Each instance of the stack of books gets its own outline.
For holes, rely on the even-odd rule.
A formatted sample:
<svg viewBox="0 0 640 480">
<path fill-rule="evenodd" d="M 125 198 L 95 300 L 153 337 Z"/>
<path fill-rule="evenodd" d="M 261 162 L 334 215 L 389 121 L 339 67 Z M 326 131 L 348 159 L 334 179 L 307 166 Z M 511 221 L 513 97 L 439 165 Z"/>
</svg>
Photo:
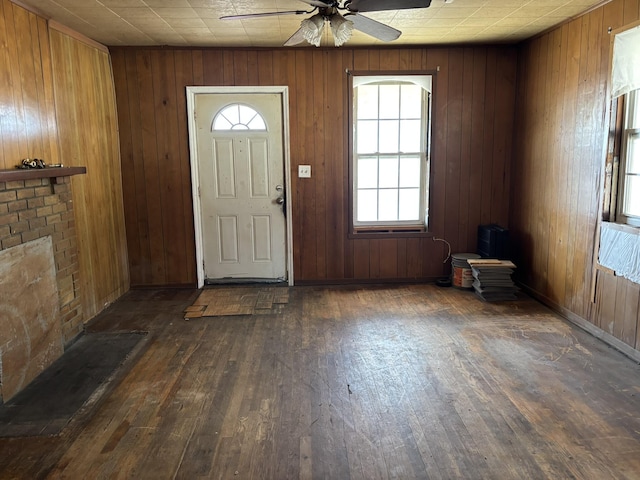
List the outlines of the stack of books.
<svg viewBox="0 0 640 480">
<path fill-rule="evenodd" d="M 511 276 L 516 267 L 510 260 L 484 259 L 469 259 L 468 262 L 471 267 L 473 278 L 473 287 L 477 295 L 484 300 L 490 302 L 513 300 L 517 298 L 517 293 L 518 289 L 512 281 Z"/>
</svg>

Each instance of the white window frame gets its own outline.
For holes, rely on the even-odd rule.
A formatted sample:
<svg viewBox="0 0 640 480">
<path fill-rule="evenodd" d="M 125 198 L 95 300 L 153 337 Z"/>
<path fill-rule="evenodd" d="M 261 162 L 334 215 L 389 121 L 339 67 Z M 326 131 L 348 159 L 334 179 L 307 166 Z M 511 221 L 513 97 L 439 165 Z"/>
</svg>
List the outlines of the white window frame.
<svg viewBox="0 0 640 480">
<path fill-rule="evenodd" d="M 629 215 L 627 208 L 628 186 L 627 179 L 631 176 L 640 176 L 636 173 L 632 173 L 628 172 L 627 163 L 627 154 L 631 139 L 640 137 L 640 125 L 630 126 L 630 122 L 637 114 L 636 109 L 640 107 L 640 90 L 633 90 L 625 95 L 621 145 L 620 168 L 619 191 L 617 202 L 618 210 L 616 219 L 618 223 L 623 223 L 637 227 L 640 227 L 640 216 Z"/>
<path fill-rule="evenodd" d="M 429 183 L 430 161 L 430 150 L 432 123 L 432 90 L 433 74 L 420 72 L 422 73 L 409 75 L 393 73 L 387 74 L 371 73 L 354 74 L 355 80 L 351 83 L 352 107 L 352 118 L 351 125 L 352 137 L 350 157 L 352 177 L 351 182 L 351 207 L 352 228 L 356 231 L 375 231 L 379 229 L 384 232 L 395 231 L 426 231 L 428 222 Z M 422 87 L 421 146 L 421 151 L 415 152 L 379 152 L 358 154 L 356 150 L 358 144 L 357 87 L 364 84 L 391 85 L 413 84 Z M 377 158 L 380 166 L 379 159 L 386 157 L 397 157 L 398 159 L 418 156 L 420 159 L 419 216 L 418 220 L 389 220 L 357 221 L 358 203 L 358 158 Z M 384 190 L 379 187 L 374 190 Z M 378 174 L 378 186 L 380 181 Z"/>
</svg>

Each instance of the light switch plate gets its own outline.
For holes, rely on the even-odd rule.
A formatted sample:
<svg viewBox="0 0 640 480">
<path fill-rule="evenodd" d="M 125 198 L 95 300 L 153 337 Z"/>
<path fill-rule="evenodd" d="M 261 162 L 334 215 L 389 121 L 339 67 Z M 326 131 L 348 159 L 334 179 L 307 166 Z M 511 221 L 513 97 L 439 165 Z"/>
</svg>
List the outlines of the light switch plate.
<svg viewBox="0 0 640 480">
<path fill-rule="evenodd" d="M 310 178 L 311 176 L 311 166 L 309 165 L 299 165 L 298 168 L 298 177 L 301 178 Z"/>
</svg>

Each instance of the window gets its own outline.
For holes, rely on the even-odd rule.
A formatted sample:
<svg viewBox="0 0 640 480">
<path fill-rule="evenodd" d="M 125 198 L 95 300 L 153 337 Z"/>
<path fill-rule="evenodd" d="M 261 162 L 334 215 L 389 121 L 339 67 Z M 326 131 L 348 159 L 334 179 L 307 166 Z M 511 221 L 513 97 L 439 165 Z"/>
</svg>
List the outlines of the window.
<svg viewBox="0 0 640 480">
<path fill-rule="evenodd" d="M 251 107 L 240 104 L 232 104 L 225 107 L 217 113 L 213 121 L 213 130 L 251 130 L 266 131 L 266 125 L 262 116 L 255 110 Z"/>
<path fill-rule="evenodd" d="M 372 231 L 415 230 L 424 231 L 427 225 L 429 164 L 431 75 L 353 75 L 352 113 L 353 117 L 352 156 L 352 216 L 354 230 Z"/>
<path fill-rule="evenodd" d="M 624 109 L 621 148 L 620 173 L 620 189 L 618 218 L 620 222 L 640 227 L 640 90 L 634 90 L 624 96 Z"/>
<path fill-rule="evenodd" d="M 597 269 L 602 266 L 613 271 L 617 275 L 636 283 L 640 283 L 640 225 L 640 25 L 614 33 L 612 57 L 610 122 L 607 155 L 605 162 L 605 173 L 602 218 L 599 228 L 600 232 Z"/>
</svg>

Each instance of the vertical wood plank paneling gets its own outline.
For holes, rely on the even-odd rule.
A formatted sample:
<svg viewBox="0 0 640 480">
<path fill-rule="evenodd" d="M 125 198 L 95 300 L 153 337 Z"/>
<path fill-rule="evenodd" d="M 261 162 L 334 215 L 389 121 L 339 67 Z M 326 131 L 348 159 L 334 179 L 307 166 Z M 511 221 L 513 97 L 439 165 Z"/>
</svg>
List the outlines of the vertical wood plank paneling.
<svg viewBox="0 0 640 480">
<path fill-rule="evenodd" d="M 88 174 L 72 178 L 75 219 L 80 270 L 77 280 L 81 285 L 80 291 L 84 315 L 88 320 L 129 289 L 129 272 L 126 248 L 125 223 L 118 138 L 116 106 L 111 65 L 109 54 L 55 30 L 51 30 L 50 35 L 60 151 L 64 164 L 72 166 L 86 166 Z"/>
<path fill-rule="evenodd" d="M 436 121 L 446 122 L 445 132 L 440 143 L 446 150 L 446 155 L 444 163 L 444 174 L 441 178 L 445 187 L 444 198 L 445 212 L 443 236 L 452 244 L 454 251 L 458 252 L 462 249 L 458 242 L 458 234 L 461 191 L 466 188 L 461 185 L 461 151 L 463 92 L 463 51 L 460 47 L 449 51 L 447 74 L 447 90 L 446 103 L 442 103 L 444 108 L 438 112 L 446 117 Z"/>
<path fill-rule="evenodd" d="M 48 163 L 59 163 L 53 94 L 53 86 L 47 27 L 44 19 L 6 0 L 2 0 L 2 10 L 0 10 L 0 57 L 3 67 L 0 76 L 0 102 L 4 107 L 0 118 L 0 168 L 13 169 L 23 157 L 42 158 Z"/>
<path fill-rule="evenodd" d="M 190 51 L 192 58 L 193 76 L 193 80 L 191 86 L 199 86 L 204 85 L 204 68 L 203 51 L 201 50 Z"/>
<path fill-rule="evenodd" d="M 28 150 L 34 152 L 40 152 L 44 155 L 42 136 L 41 138 L 42 127 L 38 94 L 40 72 L 36 70 L 36 66 L 40 61 L 40 53 L 34 50 L 37 46 L 37 25 L 31 21 L 35 20 L 35 16 L 29 12 L 16 6 L 13 10 L 15 28 L 17 32 L 25 32 L 18 35 L 17 54 L 20 59 L 19 84 L 22 90 L 23 110 L 23 126 Z"/>
<path fill-rule="evenodd" d="M 618 29 L 639 20 L 638 0 L 614 0 L 542 36 L 524 43 L 519 52 L 517 103 L 517 117 L 511 180 L 510 229 L 520 248 L 518 275 L 525 285 L 549 303 L 588 321 L 627 344 L 637 348 L 638 330 L 638 286 L 601 270 L 597 275 L 595 305 L 591 301 L 591 277 L 594 273 L 594 245 L 602 186 L 601 173 L 609 121 L 606 87 L 609 71 L 610 39 L 607 28 Z"/>
<path fill-rule="evenodd" d="M 566 181 L 566 160 L 561 153 L 562 139 L 561 134 L 556 134 L 549 146 L 549 158 L 554 159 L 551 168 L 551 188 L 556 192 L 555 199 L 551 204 L 550 220 L 549 224 L 551 245 L 548 260 L 549 284 L 545 293 L 555 300 L 564 297 L 564 285 L 566 262 L 566 241 L 563 241 L 566 221 L 563 217 L 563 211 L 566 198 L 566 188 L 562 188 Z M 566 43 L 568 28 L 564 27 L 555 31 L 550 44 L 553 57 L 553 70 L 552 84 L 559 86 L 552 90 L 552 102 L 559 105 L 562 101 L 561 93 L 565 87 L 567 64 L 567 56 L 561 47 Z M 558 108 L 552 114 L 553 129 L 558 132 L 564 131 L 563 118 L 563 108 Z"/>
<path fill-rule="evenodd" d="M 494 49 L 489 49 L 487 56 L 485 87 L 484 95 L 485 101 L 485 107 L 483 112 L 483 137 L 482 154 L 483 160 L 482 181 L 482 189 L 480 201 L 481 207 L 481 224 L 491 224 L 492 179 L 493 151 L 493 145 L 495 122 L 494 120 L 496 108 L 495 104 L 496 100 L 497 51 Z"/>
<path fill-rule="evenodd" d="M 398 252 L 398 243 L 399 239 L 391 238 L 379 240 L 379 272 L 380 278 L 397 278 L 398 274 L 398 267 L 397 263 L 398 257 L 397 250 Z"/>
<path fill-rule="evenodd" d="M 194 72 L 194 52 L 182 50 L 177 50 L 174 55 L 175 67 L 175 80 L 174 84 L 175 92 L 176 110 L 172 114 L 176 116 L 176 130 L 171 134 L 176 137 L 178 144 L 178 151 L 179 181 L 177 187 L 182 196 L 180 216 L 182 217 L 182 223 L 184 230 L 182 237 L 182 243 L 177 247 L 180 251 L 180 258 L 182 258 L 184 270 L 180 272 L 180 283 L 189 284 L 196 275 L 196 265 L 195 258 L 192 253 L 195 243 L 192 203 L 192 193 L 188 137 L 179 133 L 188 131 L 187 123 L 186 86 L 198 84 Z M 174 222 L 172 218 L 168 222 Z"/>
<path fill-rule="evenodd" d="M 172 238 L 164 238 L 163 234 L 162 211 L 162 201 L 160 181 L 156 123 L 156 115 L 154 99 L 155 95 L 155 84 L 160 80 L 153 78 L 152 60 L 154 56 L 152 51 L 137 51 L 136 56 L 136 67 L 138 84 L 141 134 L 142 156 L 140 160 L 145 173 L 143 179 L 146 195 L 146 213 L 148 225 L 148 239 L 150 255 L 150 284 L 167 284 L 174 283 L 166 275 L 165 242 L 170 242 Z"/>
<path fill-rule="evenodd" d="M 164 244 L 164 250 L 167 279 L 176 279 L 170 283 L 185 284 L 189 282 L 185 269 L 187 262 L 191 263 L 192 257 L 184 249 L 187 235 L 184 228 L 175 229 L 174 222 L 185 214 L 182 175 L 181 166 L 183 162 L 184 144 L 178 134 L 178 111 L 183 116 L 185 104 L 177 100 L 175 52 L 164 55 L 152 54 L 152 73 L 154 80 L 154 103 L 157 144 L 159 188 L 160 195 L 158 199 L 162 208 L 162 237 L 172 239 Z M 187 127 L 185 121 L 181 128 Z"/>
<path fill-rule="evenodd" d="M 327 183 L 326 166 L 332 159 L 328 158 L 331 146 L 327 149 L 327 138 L 330 134 L 332 118 L 325 115 L 325 107 L 328 103 L 328 98 L 334 95 L 333 87 L 327 83 L 328 50 L 314 50 L 311 56 L 312 65 L 313 93 L 310 99 L 312 103 L 312 125 L 313 133 L 309 143 L 312 147 L 314 156 L 313 163 L 315 171 L 313 175 L 314 181 L 315 223 L 312 228 L 314 233 L 316 245 L 315 268 L 315 278 L 320 279 L 325 279 L 328 256 L 329 245 L 327 235 L 326 222 L 327 202 L 326 187 Z"/>
<path fill-rule="evenodd" d="M 505 125 L 512 125 L 515 117 L 515 97 L 516 75 L 515 69 L 511 68 L 513 60 L 510 51 L 499 50 L 496 62 L 496 94 L 495 101 L 496 107 L 494 123 L 494 144 L 492 170 L 492 207 L 490 217 L 492 222 L 505 226 L 508 224 L 508 203 L 501 199 L 508 198 L 510 186 L 511 157 L 513 142 L 513 132 L 503 127 Z"/>
<path fill-rule="evenodd" d="M 347 82 L 346 69 L 350 67 L 351 55 L 340 55 L 335 62 L 328 59 L 326 66 L 326 79 L 337 79 L 333 82 L 325 81 L 326 101 L 325 113 L 326 133 L 324 140 L 324 149 L 328 158 L 325 164 L 325 200 L 326 204 L 324 226 L 326 233 L 326 278 L 345 278 L 345 241 L 346 237 L 345 222 L 347 199 L 345 167 L 345 163 L 340 161 L 347 149 L 347 136 L 343 126 L 348 117 L 346 112 L 347 98 Z"/>
<path fill-rule="evenodd" d="M 129 94 L 120 98 L 118 112 L 119 140 L 122 151 L 128 154 L 121 158 L 123 197 L 132 199 L 136 199 L 137 195 L 135 176 L 135 165 L 133 159 L 134 144 L 132 134 L 136 130 L 132 129 L 131 108 L 131 101 L 134 97 L 132 92 L 127 91 L 127 79 L 134 76 L 128 76 L 126 68 L 114 68 L 114 83 L 117 90 L 125 91 Z M 130 273 L 131 277 L 137 278 L 142 274 L 141 263 L 143 256 L 141 248 L 141 237 L 137 228 L 141 223 L 138 218 L 139 210 L 144 204 L 140 205 L 137 201 L 131 203 L 124 211 L 125 222 L 128 227 L 126 231 Z M 121 50 L 112 54 L 112 61 L 114 65 L 126 65 L 126 53 Z"/>
<path fill-rule="evenodd" d="M 472 121 L 470 126 L 469 153 L 470 157 L 469 196 L 469 204 L 468 208 L 469 224 L 466 242 L 469 250 L 477 241 L 477 229 L 473 227 L 482 224 L 481 209 L 482 175 L 483 169 L 482 142 L 484 135 L 484 122 Z M 485 101 L 485 89 L 487 48 L 475 48 L 473 52 L 473 58 L 471 68 L 473 69 L 470 114 L 473 120 L 484 111 Z"/>
<path fill-rule="evenodd" d="M 313 172 L 318 169 L 318 164 L 322 159 L 314 161 L 315 155 L 313 148 L 315 143 L 314 112 L 314 102 L 318 95 L 322 95 L 322 91 L 316 92 L 314 86 L 313 56 L 305 51 L 295 51 L 296 81 L 293 87 L 297 102 L 297 111 L 294 120 L 298 126 L 299 138 L 303 140 L 298 151 L 298 157 L 297 164 L 310 164 L 312 168 L 311 178 L 297 180 L 300 203 L 296 204 L 299 208 L 294 216 L 299 229 L 294 242 L 298 241 L 303 247 L 300 259 L 301 273 L 297 278 L 317 279 L 317 239 L 315 234 L 316 188 L 316 176 Z"/>
<path fill-rule="evenodd" d="M 626 289 L 626 295 L 622 319 L 623 325 L 623 334 L 621 338 L 623 341 L 632 347 L 637 348 L 636 342 L 638 326 L 638 311 L 640 304 L 640 285 L 632 282 L 624 281 Z"/>
<path fill-rule="evenodd" d="M 130 96 L 130 107 L 129 111 L 131 127 L 132 150 L 127 157 L 120 156 L 127 159 L 127 167 L 123 168 L 123 176 L 132 175 L 135 182 L 134 189 L 136 197 L 128 197 L 126 204 L 135 203 L 137 214 L 138 223 L 127 227 L 137 232 L 141 256 L 138 263 L 139 271 L 137 276 L 132 276 L 132 285 L 153 284 L 152 277 L 153 270 L 149 229 L 150 225 L 149 218 L 149 204 L 154 199 L 148 195 L 145 175 L 144 152 L 143 131 L 142 124 L 143 120 L 140 105 L 140 88 L 138 76 L 137 54 L 131 51 L 126 54 L 127 91 Z M 132 268 L 136 266 L 135 262 L 131 262 Z"/>
<path fill-rule="evenodd" d="M 43 93 L 41 105 L 43 108 L 41 109 L 43 117 L 42 121 L 43 131 L 43 151 L 46 152 L 50 164 L 61 164 L 59 154 L 57 128 L 53 74 L 52 61 L 50 53 L 51 49 L 48 26 L 46 20 L 38 17 L 38 40 L 40 47 L 40 56 L 41 60 L 39 69 L 42 76 Z M 102 81 L 106 84 L 110 84 L 111 72 L 108 72 L 108 76 Z M 117 144 L 115 144 L 116 150 L 117 153 Z"/>
<path fill-rule="evenodd" d="M 274 63 L 273 56 L 269 53 L 262 52 L 258 55 L 256 51 L 257 59 L 257 69 L 258 81 L 260 85 L 277 85 L 274 81 L 273 70 L 273 65 Z"/>
<path fill-rule="evenodd" d="M 437 48 L 278 49 L 273 50 L 113 48 L 120 108 L 129 112 L 122 127 L 131 129 L 122 145 L 123 164 L 130 168 L 135 186 L 126 185 L 127 203 L 135 203 L 135 213 L 127 214 L 127 222 L 139 222 L 130 228 L 139 235 L 133 241 L 131 265 L 133 285 L 157 285 L 195 282 L 193 234 L 191 225 L 192 211 L 183 163 L 187 163 L 184 140 L 188 139 L 180 92 L 189 84 L 222 85 L 251 84 L 289 86 L 292 184 L 289 199 L 292 203 L 294 277 L 299 281 L 332 281 L 438 277 L 448 271 L 443 244 L 426 239 L 380 240 L 351 239 L 347 233 L 348 203 L 348 166 L 347 85 L 345 70 L 439 69 L 435 96 L 430 229 L 439 237 L 446 237 L 458 251 L 475 249 L 477 224 L 482 220 L 499 222 L 506 206 L 492 210 L 490 201 L 501 198 L 499 204 L 507 204 L 508 182 L 490 187 L 509 173 L 509 136 L 512 128 L 513 104 L 497 98 L 495 91 L 511 90 L 511 98 L 515 97 L 516 50 L 512 47 Z M 312 165 L 312 179 L 297 179 L 298 164 Z"/>
<path fill-rule="evenodd" d="M 13 4 L 6 0 L 2 0 L 2 16 L 0 20 L 0 32 L 2 43 L 5 47 L 0 50 L 2 57 L 2 64 L 6 66 L 2 71 L 0 95 L 2 95 L 2 104 L 10 106 L 4 114 L 0 116 L 0 125 L 2 137 L 2 149 L 3 157 L 0 166 L 4 169 L 11 168 L 18 163 L 20 159 L 29 156 L 29 152 L 19 134 L 21 130 L 19 117 L 22 109 L 22 97 L 19 90 L 20 82 L 15 79 L 19 74 L 19 61 L 15 31 L 13 20 Z"/>
<path fill-rule="evenodd" d="M 233 61 L 231 65 L 234 74 L 232 82 L 236 85 L 242 86 L 249 85 L 248 56 L 248 50 L 241 50 L 239 51 L 234 51 L 232 54 Z"/>
<path fill-rule="evenodd" d="M 214 50 L 212 49 L 203 51 L 203 75 L 204 85 L 216 86 L 225 85 L 223 77 L 224 70 L 223 69 L 223 52 L 220 50 Z"/>
<path fill-rule="evenodd" d="M 471 134 L 473 122 L 473 78 L 474 68 L 472 48 L 465 48 L 463 52 L 464 58 L 462 64 L 462 88 L 461 103 L 462 109 L 460 127 L 460 168 L 459 195 L 460 199 L 458 215 L 457 244 L 460 251 L 475 251 L 477 246 L 469 242 L 469 232 L 474 230 L 470 227 L 476 224 L 469 216 L 470 205 L 474 202 L 470 201 L 471 187 L 470 183 L 472 165 Z"/>
<path fill-rule="evenodd" d="M 354 274 L 354 278 L 371 278 L 370 261 L 370 240 L 355 240 L 353 243 L 354 247 L 353 262 Z"/>
<path fill-rule="evenodd" d="M 577 126 L 581 131 L 576 138 L 580 146 L 580 159 L 593 158 L 591 162 L 580 161 L 579 180 L 577 192 L 577 203 L 575 207 L 576 226 L 583 231 L 596 224 L 596 214 L 599 204 L 592 199 L 601 199 L 601 194 L 594 195 L 602 161 L 602 149 L 606 136 L 601 120 L 604 114 L 603 102 L 595 102 L 599 77 L 597 73 L 600 66 L 599 47 L 601 32 L 602 8 L 583 16 L 583 46 L 581 51 L 585 53 L 584 71 L 581 71 L 581 84 L 578 95 L 580 118 Z M 586 235 L 581 235 L 576 238 L 576 248 L 574 255 L 573 283 L 571 309 L 582 317 L 587 318 L 588 314 L 592 268 L 584 268 L 585 265 L 592 266 L 593 238 Z"/>
</svg>

